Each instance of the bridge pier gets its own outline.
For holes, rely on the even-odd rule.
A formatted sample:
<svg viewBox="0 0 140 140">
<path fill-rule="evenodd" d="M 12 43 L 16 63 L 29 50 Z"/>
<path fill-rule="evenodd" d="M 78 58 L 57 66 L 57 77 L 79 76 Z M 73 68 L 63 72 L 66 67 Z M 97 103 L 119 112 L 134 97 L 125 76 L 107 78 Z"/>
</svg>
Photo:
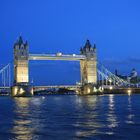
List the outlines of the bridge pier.
<svg viewBox="0 0 140 140">
<path fill-rule="evenodd" d="M 20 37 L 18 41 L 17 39 L 17 41 L 14 45 L 14 85 L 12 87 L 11 95 L 14 97 L 18 97 L 22 96 L 22 97 L 26 96 L 30 97 L 28 96 L 33 96 L 33 89 L 29 84 L 29 72 L 28 63 L 29 59 L 28 61 L 29 56 L 28 45 L 27 40 L 26 43 L 24 43 L 21 36 Z"/>
<path fill-rule="evenodd" d="M 33 87 L 32 86 L 24 85 L 16 85 L 12 87 L 12 93 L 11 91 L 12 97 L 29 97 L 33 96 Z"/>
<path fill-rule="evenodd" d="M 93 85 L 87 84 L 88 85 L 83 85 L 80 90 L 79 93 L 81 95 L 85 95 L 94 93 L 93 92 L 93 88 L 94 90 Z"/>
</svg>

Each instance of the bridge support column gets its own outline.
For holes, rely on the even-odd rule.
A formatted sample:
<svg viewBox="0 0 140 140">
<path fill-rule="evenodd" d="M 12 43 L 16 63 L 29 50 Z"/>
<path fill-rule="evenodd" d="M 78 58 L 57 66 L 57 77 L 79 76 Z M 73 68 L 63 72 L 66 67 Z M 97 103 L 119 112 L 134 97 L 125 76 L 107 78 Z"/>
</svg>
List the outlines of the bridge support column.
<svg viewBox="0 0 140 140">
<path fill-rule="evenodd" d="M 29 78 L 28 61 L 29 54 L 28 49 L 28 44 L 26 40 L 26 43 L 24 43 L 21 36 L 20 36 L 19 40 L 15 43 L 14 48 L 14 86 L 12 88 L 12 96 L 15 97 L 15 96 L 17 97 L 22 96 L 22 97 L 26 96 L 30 97 L 28 96 L 33 96 L 33 89 L 29 84 Z"/>
<path fill-rule="evenodd" d="M 81 48 L 81 54 L 86 56 L 86 60 L 82 60 L 80 61 L 81 77 L 81 81 L 83 88 L 82 87 L 83 91 L 84 92 L 88 92 L 89 95 L 89 90 L 91 94 L 93 91 L 93 87 L 97 85 L 97 67 L 96 52 L 96 46 L 94 43 L 94 47 L 91 47 L 91 45 L 88 39 L 84 47 L 85 48 Z"/>
<path fill-rule="evenodd" d="M 28 97 L 33 96 L 33 87 L 32 87 L 28 85 L 16 85 L 18 86 L 13 86 L 12 89 L 12 97 Z"/>
</svg>

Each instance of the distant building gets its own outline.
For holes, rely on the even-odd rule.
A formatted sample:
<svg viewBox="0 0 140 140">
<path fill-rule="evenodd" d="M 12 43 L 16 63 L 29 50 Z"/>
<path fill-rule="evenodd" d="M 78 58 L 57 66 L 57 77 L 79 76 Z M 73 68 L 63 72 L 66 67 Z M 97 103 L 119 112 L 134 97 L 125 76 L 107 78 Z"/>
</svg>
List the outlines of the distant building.
<svg viewBox="0 0 140 140">
<path fill-rule="evenodd" d="M 138 78 L 139 80 L 138 75 L 138 71 L 137 73 L 136 69 L 133 68 L 129 76 L 124 75 L 126 76 L 118 74 L 118 72 L 119 71 L 115 70 L 115 75 L 125 80 L 126 80 L 131 83 L 135 83 L 139 82 Z"/>
<path fill-rule="evenodd" d="M 133 68 L 129 77 L 130 78 L 130 82 L 133 83 L 137 83 L 138 81 L 138 75 L 137 71 Z"/>
</svg>

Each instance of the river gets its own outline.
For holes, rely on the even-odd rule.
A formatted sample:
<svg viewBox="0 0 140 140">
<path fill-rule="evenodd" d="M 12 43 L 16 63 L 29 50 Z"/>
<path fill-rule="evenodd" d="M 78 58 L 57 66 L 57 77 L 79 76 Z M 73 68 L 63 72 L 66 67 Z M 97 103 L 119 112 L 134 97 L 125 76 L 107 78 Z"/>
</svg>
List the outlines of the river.
<svg viewBox="0 0 140 140">
<path fill-rule="evenodd" d="M 99 95 L 87 96 L 65 95 L 51 95 L 49 96 L 37 96 L 29 98 L 12 98 L 7 96 L 3 97 L 0 97 L 0 140 L 140 140 L 140 95 Z"/>
</svg>

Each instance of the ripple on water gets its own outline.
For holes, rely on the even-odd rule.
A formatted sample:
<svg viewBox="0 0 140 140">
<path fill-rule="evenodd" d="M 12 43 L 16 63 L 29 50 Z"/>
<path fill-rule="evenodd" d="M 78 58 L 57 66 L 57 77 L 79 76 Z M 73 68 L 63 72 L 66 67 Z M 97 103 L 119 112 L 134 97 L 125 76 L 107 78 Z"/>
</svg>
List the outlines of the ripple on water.
<svg viewBox="0 0 140 140">
<path fill-rule="evenodd" d="M 68 139 L 89 139 L 102 140 L 107 139 L 118 140 L 125 139 L 129 140 L 132 139 L 139 140 L 140 134 L 139 135 L 140 125 L 140 106 L 139 99 L 140 101 L 140 96 L 136 95 L 129 96 L 125 95 L 108 96 L 73 96 L 47 96 L 43 97 L 23 98 L 17 98 L 13 99 L 8 97 L 0 98 L 0 126 L 2 126 L 0 130 L 0 139 L 5 140 L 5 139 L 18 140 L 27 140 L 54 139 L 61 139 L 59 140 Z"/>
</svg>

